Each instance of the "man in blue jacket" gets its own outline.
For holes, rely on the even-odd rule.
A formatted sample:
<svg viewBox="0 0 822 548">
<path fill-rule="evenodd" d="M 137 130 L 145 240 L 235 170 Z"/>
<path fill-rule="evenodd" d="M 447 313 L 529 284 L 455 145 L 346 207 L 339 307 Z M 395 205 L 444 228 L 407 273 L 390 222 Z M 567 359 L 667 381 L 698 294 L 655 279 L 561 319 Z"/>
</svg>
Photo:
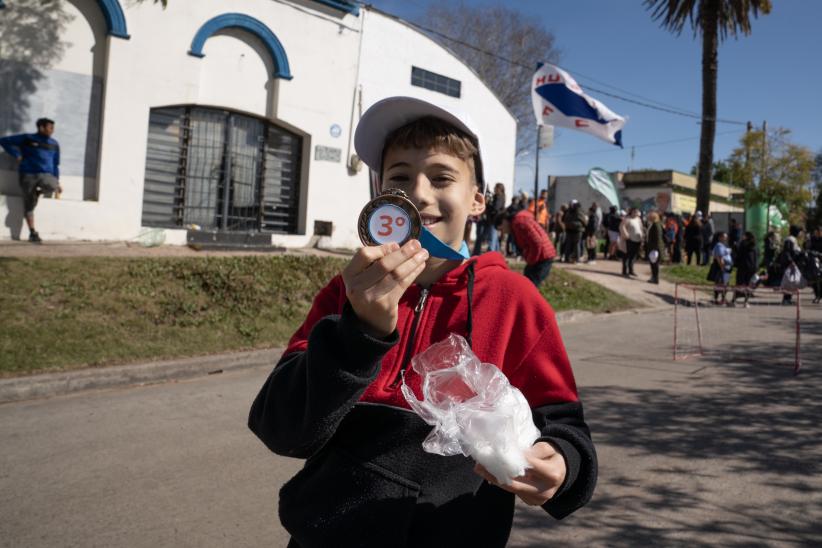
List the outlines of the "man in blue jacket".
<svg viewBox="0 0 822 548">
<path fill-rule="evenodd" d="M 62 188 L 59 183 L 59 172 L 60 152 L 58 142 L 50 136 L 54 133 L 54 121 L 47 118 L 41 118 L 36 121 L 37 133 L 33 134 L 20 134 L 0 138 L 0 146 L 17 160 L 19 172 L 19 183 L 22 191 L 25 217 L 30 232 L 29 241 L 33 243 L 38 243 L 42 241 L 34 227 L 34 211 L 40 194 L 51 196 L 53 192 L 62 193 Z"/>
</svg>

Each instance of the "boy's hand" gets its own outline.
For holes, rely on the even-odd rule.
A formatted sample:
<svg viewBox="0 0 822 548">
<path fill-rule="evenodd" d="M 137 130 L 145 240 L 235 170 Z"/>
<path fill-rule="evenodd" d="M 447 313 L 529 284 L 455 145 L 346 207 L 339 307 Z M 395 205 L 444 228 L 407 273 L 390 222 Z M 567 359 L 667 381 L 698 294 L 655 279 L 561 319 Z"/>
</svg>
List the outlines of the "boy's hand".
<svg viewBox="0 0 822 548">
<path fill-rule="evenodd" d="M 500 484 L 483 466 L 477 463 L 474 470 L 488 482 L 516 495 L 526 503 L 533 506 L 540 506 L 550 500 L 563 483 L 566 475 L 566 467 L 564 458 L 552 445 L 546 442 L 539 442 L 532 446 L 526 456 L 532 468 L 526 470 L 524 475 L 514 479 L 511 485 Z"/>
<path fill-rule="evenodd" d="M 428 252 L 422 248 L 418 240 L 411 240 L 400 248 L 396 243 L 360 248 L 341 274 L 346 287 L 346 295 L 360 321 L 367 327 L 370 335 L 383 338 L 391 334 L 396 328 L 398 317 L 398 303 L 405 291 L 425 269 Z"/>
</svg>

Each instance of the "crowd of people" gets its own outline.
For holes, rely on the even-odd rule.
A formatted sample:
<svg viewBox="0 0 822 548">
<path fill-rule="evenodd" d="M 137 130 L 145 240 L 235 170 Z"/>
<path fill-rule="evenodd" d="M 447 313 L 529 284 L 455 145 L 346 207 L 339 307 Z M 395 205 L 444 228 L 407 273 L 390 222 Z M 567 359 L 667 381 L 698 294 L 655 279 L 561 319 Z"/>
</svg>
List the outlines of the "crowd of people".
<svg viewBox="0 0 822 548">
<path fill-rule="evenodd" d="M 708 279 L 716 284 L 715 303 L 735 306 L 740 299 L 746 308 L 753 289 L 760 285 L 793 289 L 810 285 L 814 290 L 814 303 L 822 302 L 822 227 L 818 227 L 808 237 L 800 226 L 791 226 L 787 237 L 781 243 L 777 231 L 769 231 L 765 237 L 761 260 L 755 234 L 744 230 L 736 218 L 730 218 L 728 231 L 718 231 L 711 215 L 650 211 L 644 213 L 638 208 L 623 210 L 611 205 L 606 213 L 595 201 L 586 210 L 577 199 L 561 205 L 553 215 L 549 212 L 547 191 L 543 190 L 536 201 L 524 193 L 517 194 L 507 206 L 504 185 L 497 183 L 493 193 L 486 196 L 487 211 L 476 220 L 476 236 L 473 253 L 478 256 L 486 246 L 488 251 L 499 251 L 508 257 L 522 257 L 526 263 L 526 275 L 539 286 L 548 275 L 554 260 L 573 264 L 579 262 L 596 263 L 598 252 L 606 260 L 622 261 L 622 275 L 627 278 L 636 277 L 635 266 L 636 260 L 647 260 L 651 269 L 650 283 L 658 284 L 660 264 L 709 265 Z M 792 303 L 792 291 L 785 291 L 783 302 Z M 734 288 L 730 300 L 725 289 L 732 284 Z M 735 268 L 736 278 L 731 277 Z"/>
</svg>

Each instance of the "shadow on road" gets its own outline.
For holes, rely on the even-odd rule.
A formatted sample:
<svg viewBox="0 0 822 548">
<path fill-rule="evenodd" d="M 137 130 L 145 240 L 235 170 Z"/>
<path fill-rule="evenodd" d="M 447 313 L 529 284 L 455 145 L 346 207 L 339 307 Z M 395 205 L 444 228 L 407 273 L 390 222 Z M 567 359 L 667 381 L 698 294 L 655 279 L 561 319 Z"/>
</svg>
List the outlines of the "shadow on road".
<svg viewBox="0 0 822 548">
<path fill-rule="evenodd" d="M 562 522 L 550 521 L 542 512 L 519 506 L 515 519 L 516 539 L 510 546 L 543 546 L 550 539 L 574 545 L 629 547 L 644 546 L 789 545 L 822 546 L 822 423 L 822 373 L 819 368 L 822 345 L 819 337 L 822 321 L 809 326 L 816 337 L 808 337 L 806 356 L 816 356 L 797 377 L 788 366 L 776 365 L 784 355 L 794 352 L 789 340 L 783 344 L 726 344 L 722 356 L 701 358 L 711 373 L 682 382 L 674 378 L 664 381 L 661 388 L 633 389 L 622 386 L 596 386 L 584 388 L 586 415 L 601 453 L 601 480 L 593 502 Z"/>
</svg>

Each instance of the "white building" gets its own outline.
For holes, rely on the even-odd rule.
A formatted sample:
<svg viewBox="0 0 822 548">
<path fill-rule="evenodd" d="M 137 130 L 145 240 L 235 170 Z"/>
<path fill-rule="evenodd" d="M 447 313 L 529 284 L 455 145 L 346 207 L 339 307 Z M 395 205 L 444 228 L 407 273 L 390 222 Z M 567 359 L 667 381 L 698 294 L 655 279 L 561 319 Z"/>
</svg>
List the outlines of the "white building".
<svg viewBox="0 0 822 548">
<path fill-rule="evenodd" d="M 467 111 L 479 123 L 488 182 L 503 181 L 510 196 L 513 186 L 516 124 L 513 117 L 475 73 L 448 51 L 406 23 L 374 9 L 343 0 L 171 0 L 166 10 L 149 0 L 56 0 L 47 10 L 41 0 L 0 0 L 0 135 L 35 131 L 34 120 L 43 116 L 56 120 L 55 138 L 61 143 L 61 182 L 65 190 L 61 199 L 42 199 L 36 211 L 37 230 L 47 239 L 128 240 L 147 227 L 164 228 L 167 242 L 184 244 L 192 224 L 220 240 L 243 240 L 295 247 L 307 245 L 315 232 L 334 227 L 329 244 L 336 247 L 357 247 L 356 217 L 371 194 L 369 173 L 353 158 L 353 131 L 361 114 L 374 102 L 391 95 L 415 96 Z M 8 154 L 0 154 L 0 239 L 26 237 L 14 163 Z"/>
</svg>

